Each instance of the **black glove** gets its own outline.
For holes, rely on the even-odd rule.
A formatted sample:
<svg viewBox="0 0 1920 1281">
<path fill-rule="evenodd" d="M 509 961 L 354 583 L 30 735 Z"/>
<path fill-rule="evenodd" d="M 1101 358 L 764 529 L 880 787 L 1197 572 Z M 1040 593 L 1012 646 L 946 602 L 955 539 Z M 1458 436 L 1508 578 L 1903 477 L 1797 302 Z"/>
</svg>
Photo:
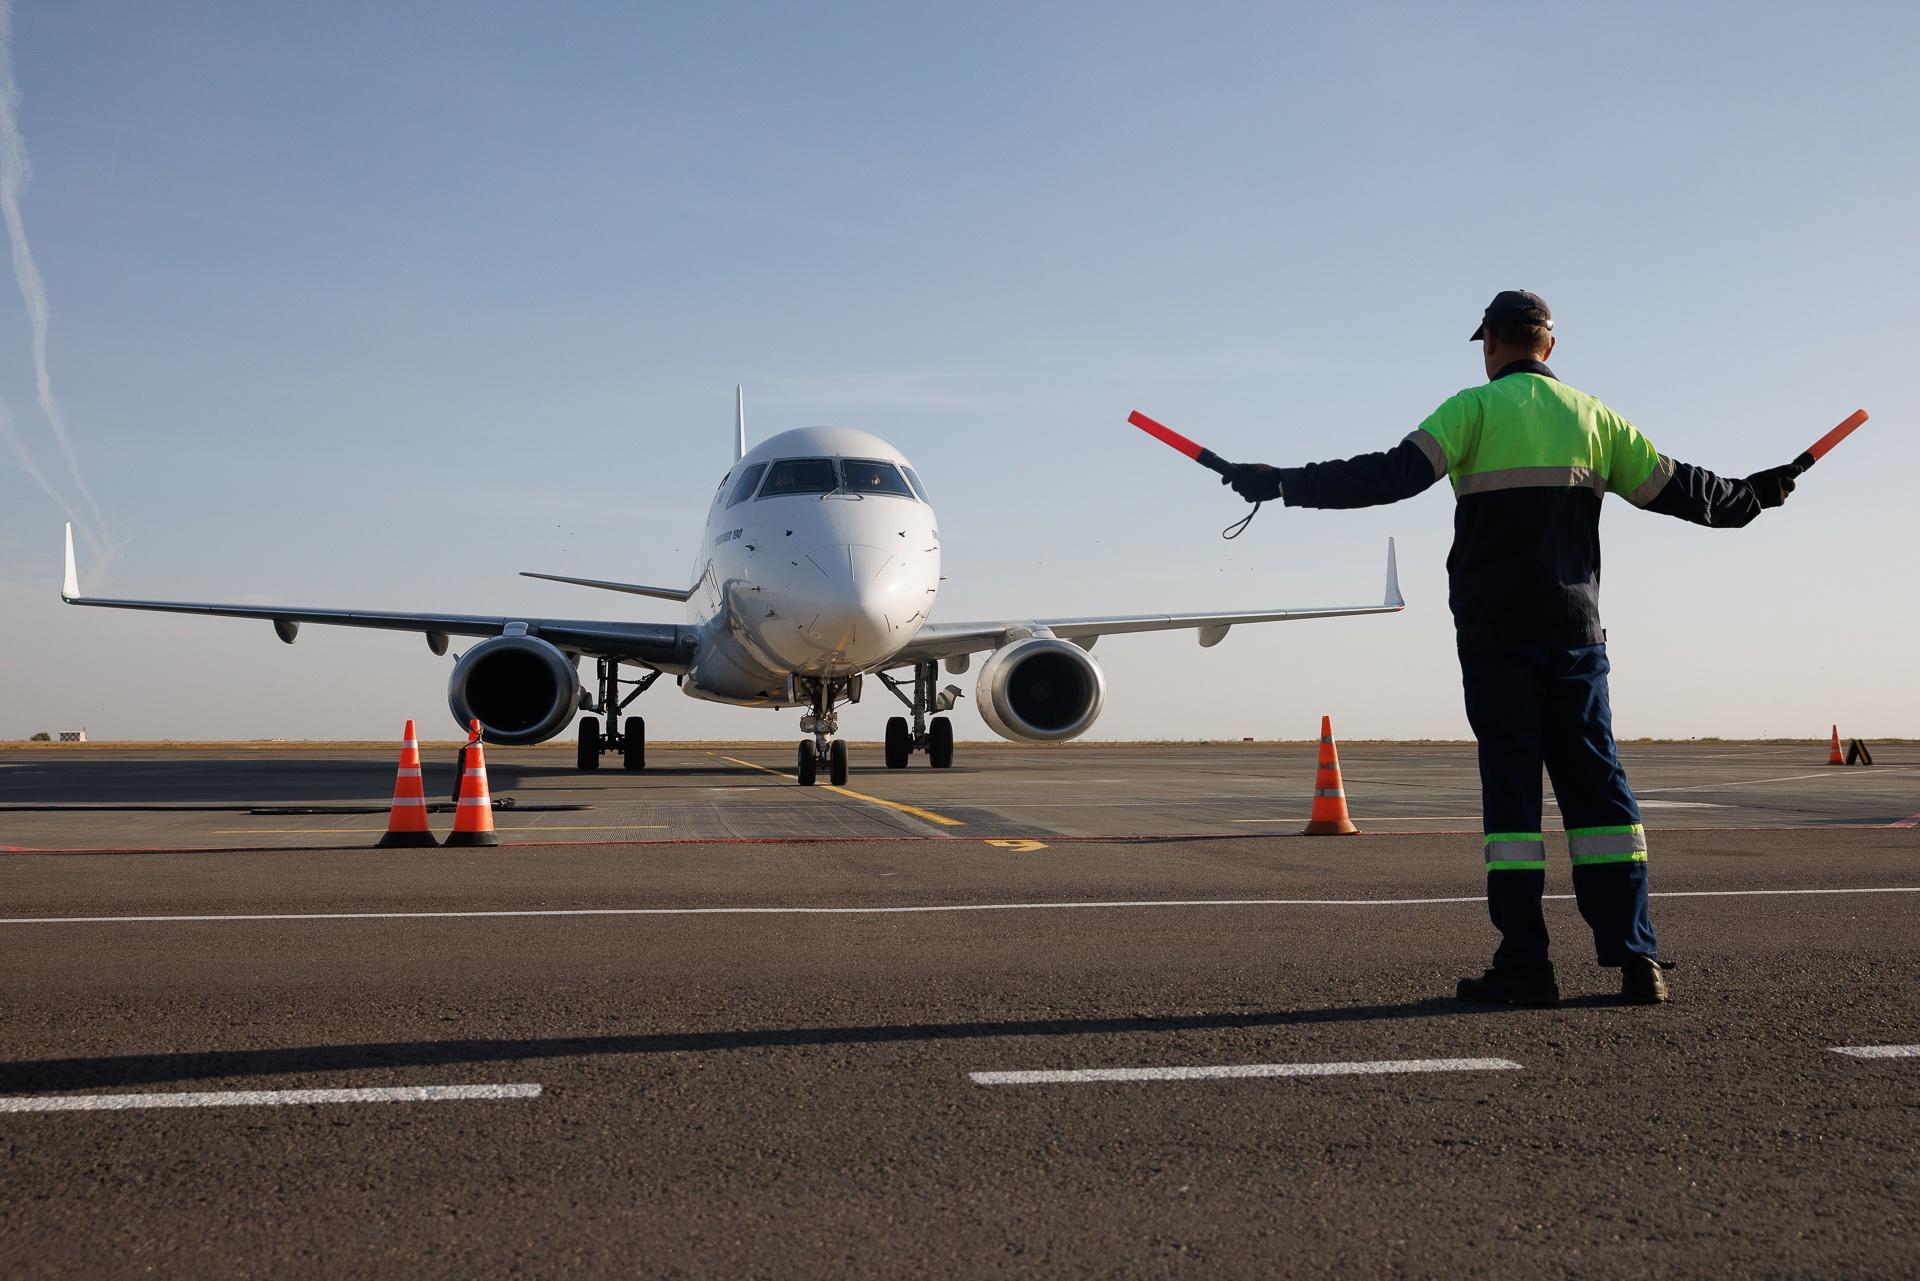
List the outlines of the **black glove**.
<svg viewBox="0 0 1920 1281">
<path fill-rule="evenodd" d="M 1233 465 L 1231 470 L 1222 476 L 1222 483 L 1230 485 L 1240 497 L 1249 502 L 1260 503 L 1280 499 L 1282 492 L 1278 468 L 1265 464 L 1250 463 Z"/>
<path fill-rule="evenodd" d="M 1791 463 L 1760 471 L 1746 478 L 1746 483 L 1751 486 L 1762 509 L 1779 507 L 1795 489 L 1795 480 L 1804 470 L 1798 463 Z"/>
</svg>

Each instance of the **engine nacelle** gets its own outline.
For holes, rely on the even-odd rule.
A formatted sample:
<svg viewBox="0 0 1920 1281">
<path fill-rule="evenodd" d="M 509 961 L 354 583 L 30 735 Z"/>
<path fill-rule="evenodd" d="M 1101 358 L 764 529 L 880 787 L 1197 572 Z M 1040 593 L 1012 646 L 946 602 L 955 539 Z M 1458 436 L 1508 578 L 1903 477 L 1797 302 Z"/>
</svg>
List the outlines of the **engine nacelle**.
<svg viewBox="0 0 1920 1281">
<path fill-rule="evenodd" d="M 1080 646 L 1053 637 L 1032 637 L 1003 646 L 991 654 L 981 668 L 977 688 L 977 705 L 984 720 L 999 735 L 1015 742 L 1055 742 L 1073 739 L 1091 727 L 1103 708 L 1106 691 L 1104 676 L 1096 661 Z"/>
<path fill-rule="evenodd" d="M 546 641 L 526 636 L 499 636 L 486 640 L 466 652 L 453 669 L 448 688 L 449 707 L 461 728 L 478 719 L 486 742 L 510 745 L 534 744 L 550 739 L 567 727 L 579 709 L 582 696 L 574 659 Z"/>
</svg>

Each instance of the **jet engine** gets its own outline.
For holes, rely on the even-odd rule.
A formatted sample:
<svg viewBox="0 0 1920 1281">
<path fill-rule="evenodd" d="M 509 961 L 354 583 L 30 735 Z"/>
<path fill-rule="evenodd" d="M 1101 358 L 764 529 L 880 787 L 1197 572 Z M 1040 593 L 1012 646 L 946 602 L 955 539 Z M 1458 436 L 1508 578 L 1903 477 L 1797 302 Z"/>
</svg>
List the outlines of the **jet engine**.
<svg viewBox="0 0 1920 1281">
<path fill-rule="evenodd" d="M 466 652 L 452 670 L 448 691 L 449 707 L 462 728 L 478 719 L 486 742 L 511 745 L 539 743 L 553 737 L 568 726 L 580 707 L 582 693 L 575 666 L 577 660 L 546 641 L 526 636 L 499 636 L 485 640 Z"/>
<path fill-rule="evenodd" d="M 977 704 L 984 721 L 999 735 L 1015 742 L 1052 742 L 1070 740 L 1090 728 L 1103 708 L 1106 691 L 1104 675 L 1094 659 L 1078 645 L 1048 636 L 1019 640 L 995 650 L 983 664 L 978 678 Z"/>
</svg>

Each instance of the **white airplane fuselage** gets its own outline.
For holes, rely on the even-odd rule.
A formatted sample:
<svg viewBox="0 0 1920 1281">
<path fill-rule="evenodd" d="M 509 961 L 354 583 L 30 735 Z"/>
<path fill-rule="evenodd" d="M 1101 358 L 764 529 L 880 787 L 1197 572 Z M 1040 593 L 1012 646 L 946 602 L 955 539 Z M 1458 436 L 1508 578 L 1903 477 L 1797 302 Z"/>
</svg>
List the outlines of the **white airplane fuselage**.
<svg viewBox="0 0 1920 1281">
<path fill-rule="evenodd" d="M 795 679 L 841 681 L 882 667 L 915 637 L 932 612 L 940 578 L 940 544 L 933 510 L 906 457 L 881 438 L 848 428 L 810 427 L 786 431 L 761 442 L 730 469 L 713 498 L 695 566 L 696 587 L 688 605 L 691 622 L 701 633 L 697 655 L 683 681 L 685 693 L 712 701 L 757 706 L 805 705 L 809 699 L 795 691 Z"/>
</svg>

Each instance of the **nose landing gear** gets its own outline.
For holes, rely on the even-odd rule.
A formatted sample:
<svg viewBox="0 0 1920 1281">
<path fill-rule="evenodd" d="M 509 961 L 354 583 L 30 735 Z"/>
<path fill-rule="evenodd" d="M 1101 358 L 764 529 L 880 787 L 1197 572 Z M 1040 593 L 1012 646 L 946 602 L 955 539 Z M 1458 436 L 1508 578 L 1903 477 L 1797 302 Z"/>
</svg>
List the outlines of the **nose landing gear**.
<svg viewBox="0 0 1920 1281">
<path fill-rule="evenodd" d="M 801 731 L 814 737 L 799 744 L 796 779 L 800 786 L 814 786 L 821 765 L 826 764 L 830 784 L 844 787 L 848 778 L 848 756 L 845 742 L 836 737 L 839 727 L 834 701 L 836 695 L 844 697 L 849 693 L 847 685 L 821 680 L 810 682 L 814 710 L 802 717 Z"/>
</svg>

